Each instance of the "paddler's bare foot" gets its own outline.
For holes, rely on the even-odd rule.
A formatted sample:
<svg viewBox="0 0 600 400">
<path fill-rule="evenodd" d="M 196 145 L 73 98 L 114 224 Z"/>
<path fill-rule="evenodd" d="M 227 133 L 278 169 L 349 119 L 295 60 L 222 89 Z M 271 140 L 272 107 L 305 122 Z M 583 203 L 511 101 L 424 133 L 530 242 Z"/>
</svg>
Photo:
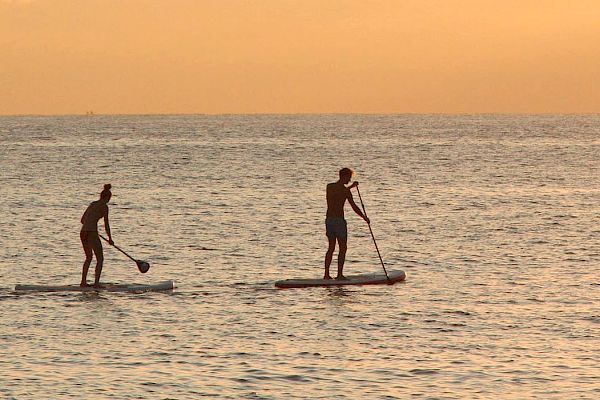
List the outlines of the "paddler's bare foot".
<svg viewBox="0 0 600 400">
<path fill-rule="evenodd" d="M 339 275 L 334 279 L 339 280 L 349 280 L 348 278 L 342 275 Z"/>
<path fill-rule="evenodd" d="M 80 287 L 84 288 L 85 287 L 89 287 L 90 285 L 86 282 L 81 282 L 80 285 Z"/>
<path fill-rule="evenodd" d="M 94 283 L 93 287 L 96 288 L 102 288 L 105 286 L 100 284 L 101 283 Z"/>
<path fill-rule="evenodd" d="M 326 275 L 322 278 L 325 280 L 331 280 L 332 278 L 331 276 L 327 274 L 328 275 Z"/>
</svg>

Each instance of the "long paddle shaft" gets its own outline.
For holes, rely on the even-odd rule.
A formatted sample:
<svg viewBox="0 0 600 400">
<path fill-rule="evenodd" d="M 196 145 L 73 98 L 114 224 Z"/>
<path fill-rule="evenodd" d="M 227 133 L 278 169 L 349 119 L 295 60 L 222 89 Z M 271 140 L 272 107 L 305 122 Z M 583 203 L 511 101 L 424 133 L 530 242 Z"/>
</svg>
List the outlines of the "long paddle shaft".
<svg viewBox="0 0 600 400">
<path fill-rule="evenodd" d="M 112 244 L 113 248 L 114 247 L 122 253 L 132 260 L 132 261 L 137 262 L 137 260 L 132 257 L 124 251 L 117 246 L 118 245 Z M 99 235 L 100 237 L 108 243 L 110 243 L 108 239 L 101 235 Z"/>
<path fill-rule="evenodd" d="M 374 244 L 384 272 L 389 284 L 393 284 L 392 283 L 389 277 L 386 269 L 375 238 L 371 227 L 370 222 L 368 224 L 369 230 L 373 240 Z M 368 217 L 366 211 L 358 186 L 356 186 L 357 192 L 358 193 L 361 204 L 362 209 L 365 216 L 366 217 Z"/>
<path fill-rule="evenodd" d="M 112 246 L 114 247 L 126 256 L 136 263 L 140 272 L 145 273 L 149 270 L 150 266 L 146 261 L 138 260 L 135 259 L 128 254 L 116 245 L 113 242 Z M 110 243 L 108 239 L 107 239 L 101 235 L 98 236 L 108 243 Z"/>
</svg>

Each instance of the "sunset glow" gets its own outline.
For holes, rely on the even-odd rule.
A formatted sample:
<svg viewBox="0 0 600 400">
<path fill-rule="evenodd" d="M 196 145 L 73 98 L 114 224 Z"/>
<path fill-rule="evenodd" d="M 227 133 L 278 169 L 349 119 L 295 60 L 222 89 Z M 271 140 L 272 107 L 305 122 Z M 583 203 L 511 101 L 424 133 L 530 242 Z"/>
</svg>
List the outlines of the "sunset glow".
<svg viewBox="0 0 600 400">
<path fill-rule="evenodd" d="M 299 113 L 352 112 L 366 113 L 577 112 L 600 112 L 600 2 L 595 0 L 559 1 L 504 0 L 500 1 L 457 0 L 448 1 L 282 0 L 215 0 L 129 1 L 97 0 L 0 0 L 0 114 L 80 114 L 92 110 L 97 113 Z"/>
</svg>

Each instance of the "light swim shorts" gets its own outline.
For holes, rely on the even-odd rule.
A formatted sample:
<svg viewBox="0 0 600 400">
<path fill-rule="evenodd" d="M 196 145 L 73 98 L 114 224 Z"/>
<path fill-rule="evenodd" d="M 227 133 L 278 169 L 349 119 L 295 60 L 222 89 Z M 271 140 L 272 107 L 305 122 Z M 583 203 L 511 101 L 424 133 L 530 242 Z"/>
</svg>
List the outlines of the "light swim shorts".
<svg viewBox="0 0 600 400">
<path fill-rule="evenodd" d="M 339 237 L 343 238 L 347 237 L 347 224 L 345 219 L 340 217 L 327 217 L 325 221 L 326 227 L 326 235 L 329 237 Z"/>
</svg>

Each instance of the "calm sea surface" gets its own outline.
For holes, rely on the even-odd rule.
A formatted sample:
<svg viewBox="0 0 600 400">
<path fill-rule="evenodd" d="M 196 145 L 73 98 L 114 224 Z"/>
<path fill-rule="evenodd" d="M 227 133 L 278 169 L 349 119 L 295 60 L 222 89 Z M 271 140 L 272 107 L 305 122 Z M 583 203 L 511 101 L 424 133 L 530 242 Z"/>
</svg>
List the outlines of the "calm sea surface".
<svg viewBox="0 0 600 400">
<path fill-rule="evenodd" d="M 527 398 L 600 399 L 600 115 L 570 116 L 454 116 L 432 115 L 362 116 L 356 115 L 266 116 L 126 116 L 0 117 L 0 399 L 523 399 Z M 326 241 L 324 233 L 325 185 L 336 180 L 339 167 L 353 167 L 387 270 L 405 269 L 407 281 L 396 285 L 278 290 L 273 285 L 277 279 L 321 277 Z M 174 292 L 137 294 L 92 293 L 15 294 L 16 283 L 45 284 L 79 283 L 83 254 L 79 241 L 80 215 L 107 182 L 113 184 L 110 219 L 115 243 L 137 258 L 148 260 L 153 267 L 143 276 L 125 256 L 105 245 L 104 281 L 148 283 L 171 279 L 177 283 Z M 346 274 L 382 271 L 367 226 L 347 207 L 349 241 Z"/>
</svg>

